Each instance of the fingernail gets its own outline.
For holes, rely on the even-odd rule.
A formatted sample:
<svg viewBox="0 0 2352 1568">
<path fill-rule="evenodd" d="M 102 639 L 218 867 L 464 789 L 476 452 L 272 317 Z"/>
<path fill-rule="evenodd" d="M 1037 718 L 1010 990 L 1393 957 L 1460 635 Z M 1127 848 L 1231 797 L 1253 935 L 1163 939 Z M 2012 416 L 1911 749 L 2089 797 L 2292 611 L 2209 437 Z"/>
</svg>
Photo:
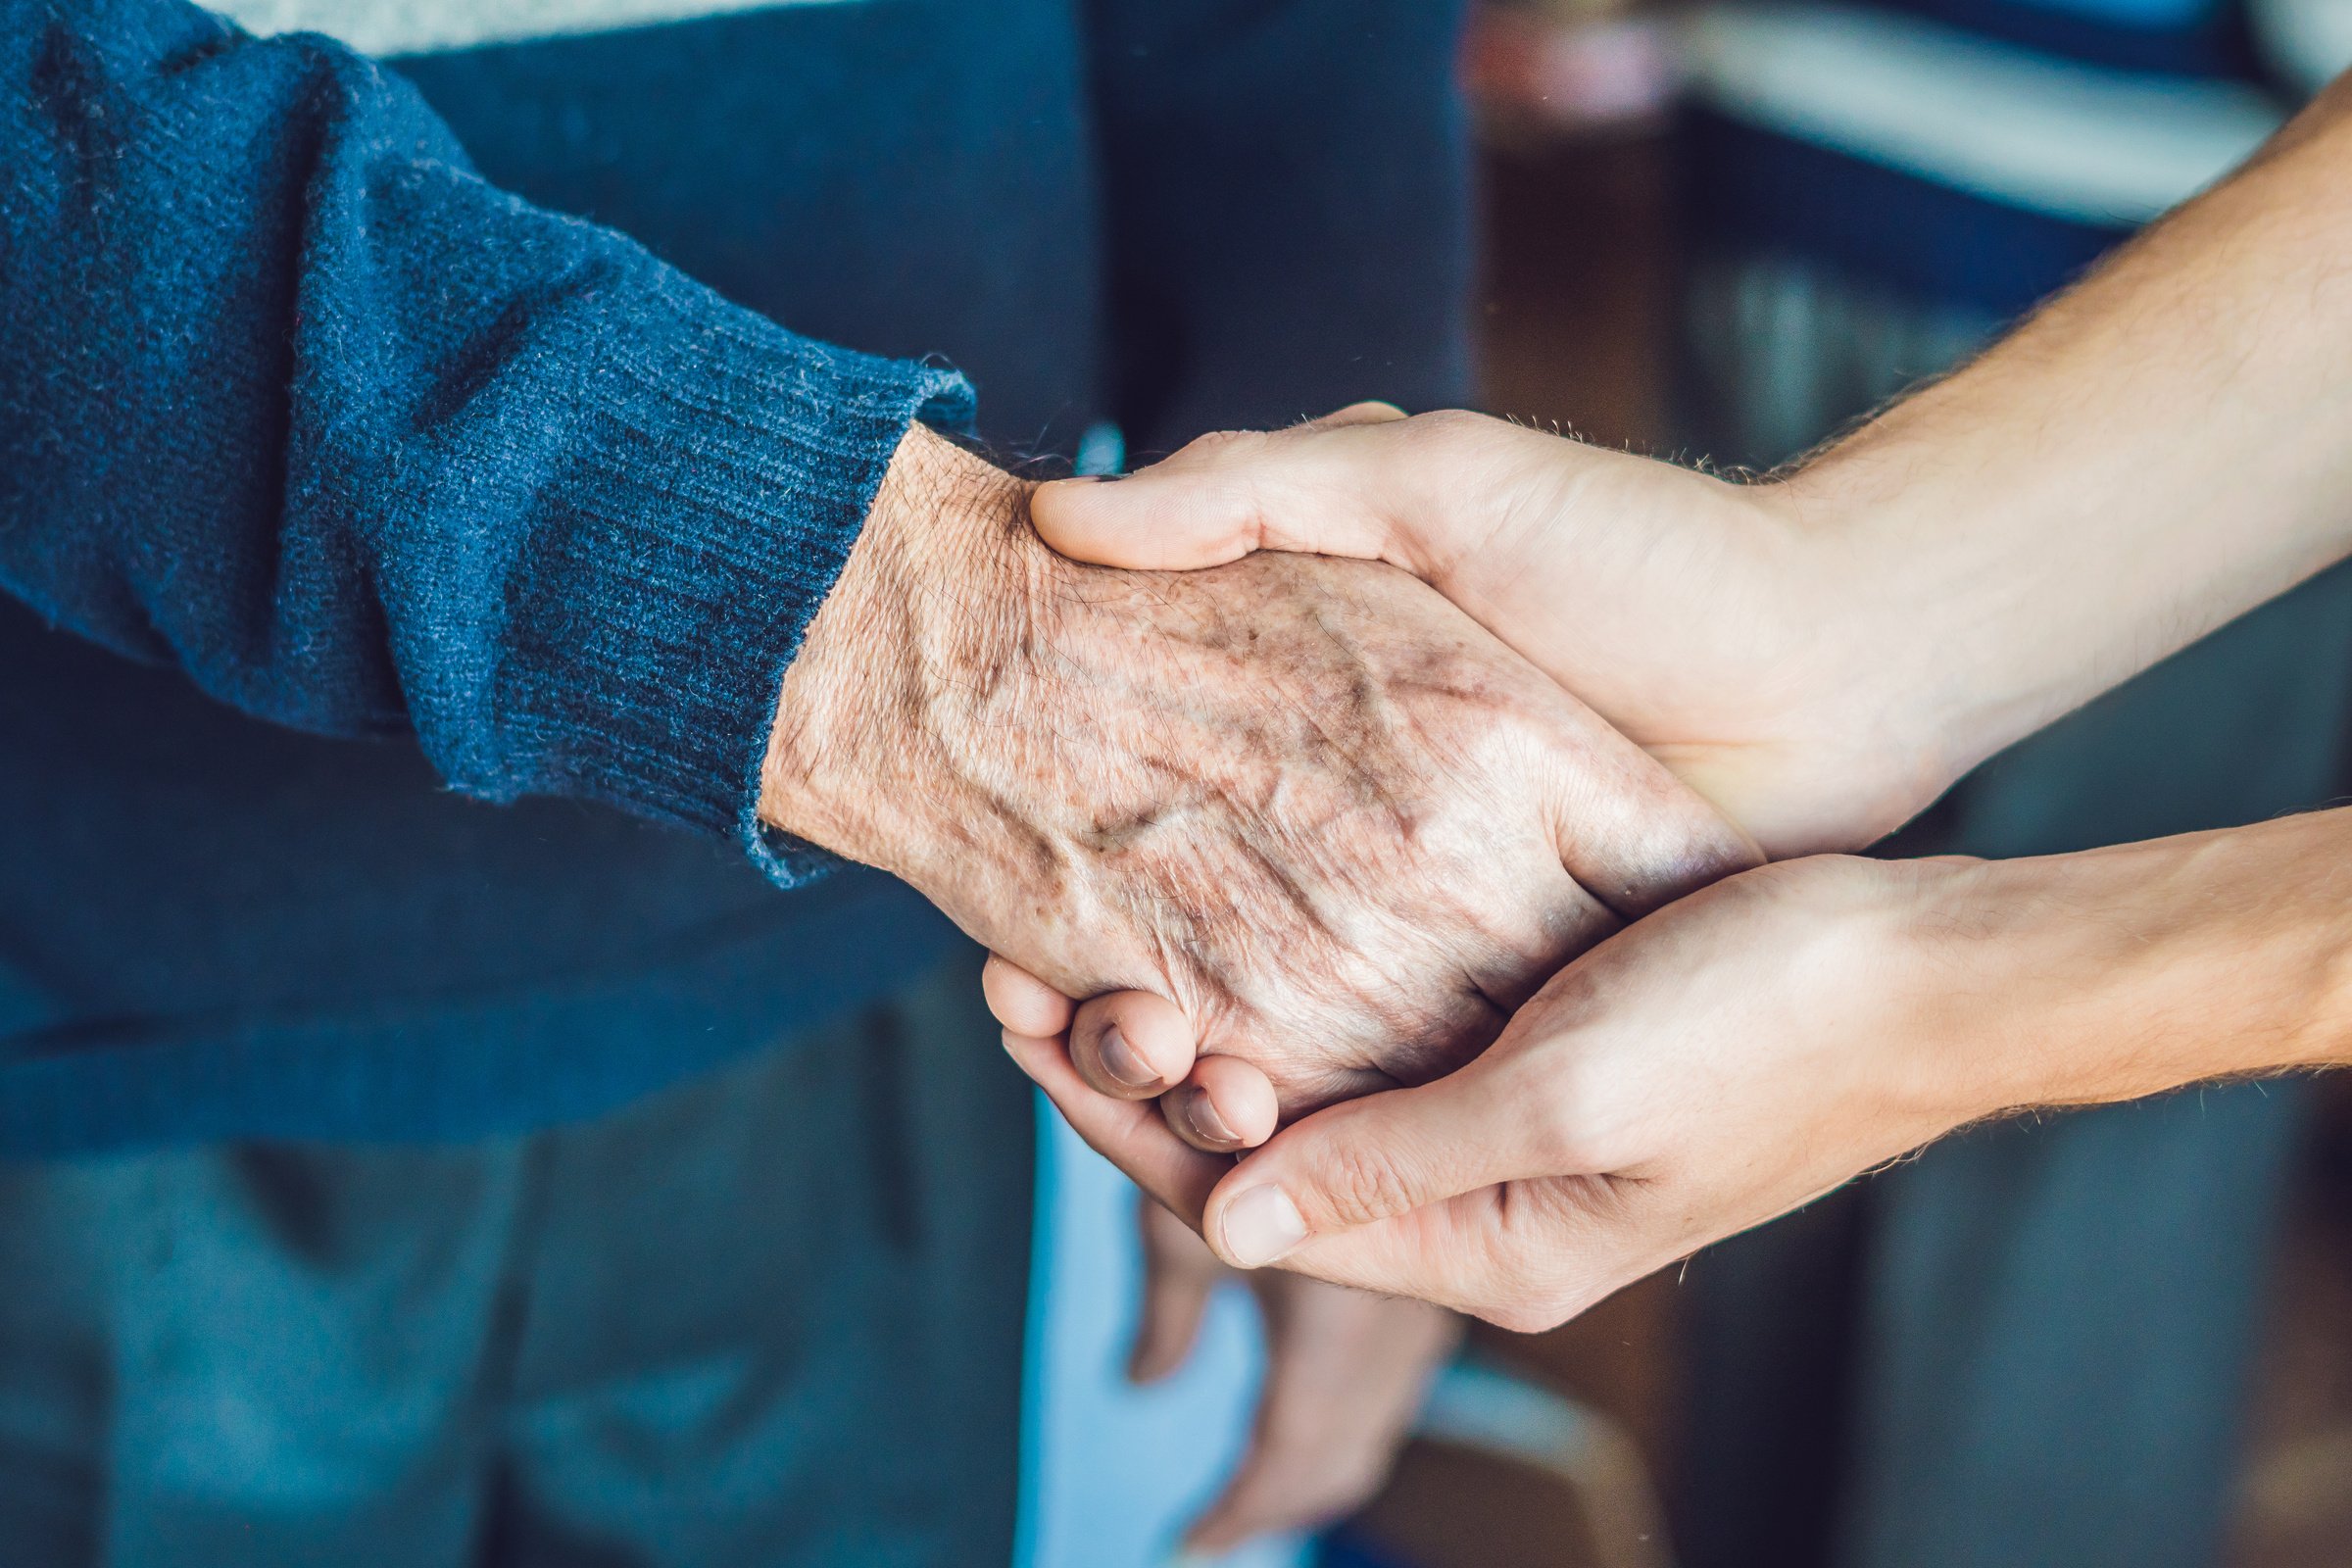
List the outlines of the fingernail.
<svg viewBox="0 0 2352 1568">
<path fill-rule="evenodd" d="M 1223 1144 L 1237 1144 L 1241 1141 L 1223 1120 L 1206 1090 L 1197 1090 L 1191 1095 L 1186 1107 L 1186 1115 L 1196 1132 L 1208 1142 Z"/>
<path fill-rule="evenodd" d="M 1306 1239 L 1307 1229 L 1295 1204 L 1277 1185 L 1261 1185 L 1243 1192 L 1226 1208 L 1220 1225 L 1228 1255 L 1241 1267 L 1253 1268 L 1268 1264 L 1293 1250 Z"/>
<path fill-rule="evenodd" d="M 1115 1024 L 1105 1028 L 1099 1041 L 1099 1056 L 1105 1072 L 1121 1085 L 1136 1089 L 1149 1088 L 1159 1082 L 1159 1076 L 1124 1038 Z"/>
</svg>

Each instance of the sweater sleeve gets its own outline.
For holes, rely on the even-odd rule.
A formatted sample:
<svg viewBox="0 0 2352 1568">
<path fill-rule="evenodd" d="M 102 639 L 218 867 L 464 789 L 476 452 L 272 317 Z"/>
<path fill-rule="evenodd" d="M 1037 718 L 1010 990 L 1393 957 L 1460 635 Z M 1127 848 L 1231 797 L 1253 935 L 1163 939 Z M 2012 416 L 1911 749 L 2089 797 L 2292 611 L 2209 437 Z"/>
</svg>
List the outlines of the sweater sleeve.
<svg viewBox="0 0 2352 1568">
<path fill-rule="evenodd" d="M 1113 411 L 1138 453 L 1166 451 L 1209 427 L 1281 425 L 1372 396 L 1425 408 L 1468 400 L 1469 211 L 1467 116 L 1453 75 L 1461 0 L 1086 0 L 1104 161 L 1113 335 Z"/>
<path fill-rule="evenodd" d="M 798 336 L 697 286 L 616 233 L 536 209 L 487 185 L 419 97 L 397 76 L 322 37 L 258 39 L 179 0 L 18 0 L 0 8 L 0 585 L 51 619 L 127 656 L 175 664 L 206 692 L 263 718 L 326 734 L 413 734 L 452 787 L 489 800 L 566 793 L 760 844 L 751 806 L 784 670 L 858 533 L 897 442 L 911 419 L 968 420 L 969 389 L 952 370 L 862 356 Z"/>
</svg>

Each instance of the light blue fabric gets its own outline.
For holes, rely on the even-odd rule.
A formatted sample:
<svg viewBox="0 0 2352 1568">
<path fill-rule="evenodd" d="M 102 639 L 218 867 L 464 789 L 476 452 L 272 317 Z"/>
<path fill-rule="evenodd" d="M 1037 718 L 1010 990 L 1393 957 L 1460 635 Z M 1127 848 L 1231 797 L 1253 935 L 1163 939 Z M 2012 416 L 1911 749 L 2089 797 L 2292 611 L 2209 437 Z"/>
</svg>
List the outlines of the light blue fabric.
<svg viewBox="0 0 2352 1568">
<path fill-rule="evenodd" d="M 1255 1306 L 1239 1287 L 1223 1293 L 1213 1305 L 1192 1358 L 1176 1377 L 1146 1391 L 1127 1385 L 1122 1370 L 1141 1293 L 1134 1187 L 1081 1142 L 1042 1099 L 1027 1381 L 1022 1518 L 1015 1568 L 1159 1568 L 1186 1521 L 1207 1500 L 1242 1450 L 1262 1365 L 1263 1346 Z M 1310 1548 L 1300 1540 L 1256 1543 L 1221 1560 L 1221 1568 L 1304 1568 Z"/>
</svg>

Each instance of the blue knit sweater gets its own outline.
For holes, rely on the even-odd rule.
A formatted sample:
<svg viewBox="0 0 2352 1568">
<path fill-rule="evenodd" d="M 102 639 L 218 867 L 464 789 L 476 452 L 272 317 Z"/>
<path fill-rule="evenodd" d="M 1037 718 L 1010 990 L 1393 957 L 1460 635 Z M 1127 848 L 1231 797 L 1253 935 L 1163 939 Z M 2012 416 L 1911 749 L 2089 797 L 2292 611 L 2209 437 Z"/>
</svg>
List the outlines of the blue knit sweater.
<svg viewBox="0 0 2352 1568">
<path fill-rule="evenodd" d="M 877 992 L 940 950 L 945 929 L 896 887 L 859 873 L 787 896 L 759 890 L 742 854 L 789 888 L 809 868 L 762 841 L 750 809 L 777 689 L 909 419 L 969 420 L 971 387 L 930 353 L 943 349 L 1009 394 L 1011 438 L 1030 442 L 1105 414 L 1171 440 L 1213 420 L 1285 417 L 1360 394 L 1458 395 L 1458 126 L 1444 82 L 1445 7 L 1106 5 L 1083 34 L 1060 3 L 872 0 L 376 65 L 318 35 L 259 40 L 178 0 L 17 0 L 0 10 L 0 586 L 27 608 L 0 617 L 0 1152 L 56 1152 L 224 1136 L 457 1137 L 593 1110 Z M 1122 169 L 1198 224 L 1220 199 L 1232 227 L 1121 245 Z M 541 198 L 646 234 L 739 304 L 614 230 L 517 197 Z M 1273 255 L 1299 282 L 1246 302 L 1238 279 Z M 1256 341 L 1282 369 L 1233 369 L 1268 311 L 1292 324 Z M 875 358 L 787 330 L 776 315 L 907 357 Z M 1174 267 L 1225 281 L 1219 309 L 1199 309 Z M 1387 160 L 1379 200 L 1349 211 L 1347 183 Z M 1290 77 L 1313 49 L 1342 74 L 1303 91 Z M 738 843 L 736 862 L 634 817 Z M 1268 101 L 1313 134 L 1266 139 Z M 1263 155 L 1252 191 L 1216 172 Z M 1231 147 L 1201 129 L 1219 115 L 1247 128 Z"/>
</svg>

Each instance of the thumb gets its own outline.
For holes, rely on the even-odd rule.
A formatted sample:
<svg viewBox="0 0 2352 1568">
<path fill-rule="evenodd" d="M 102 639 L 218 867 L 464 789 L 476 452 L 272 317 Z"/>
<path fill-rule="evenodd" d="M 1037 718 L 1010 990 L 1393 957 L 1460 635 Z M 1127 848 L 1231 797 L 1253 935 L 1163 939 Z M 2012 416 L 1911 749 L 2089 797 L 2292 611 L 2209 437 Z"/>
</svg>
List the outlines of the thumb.
<svg viewBox="0 0 2352 1568">
<path fill-rule="evenodd" d="M 1379 1093 L 1323 1109 L 1286 1129 L 1221 1178 L 1206 1203 L 1201 1232 L 1220 1256 L 1237 1267 L 1255 1268 L 1273 1262 L 1316 1239 L 1376 1224 L 1465 1194 L 1555 1171 L 1544 1095 L 1526 1092 L 1509 1061 L 1491 1054 L 1429 1084 Z"/>
<path fill-rule="evenodd" d="M 1032 524 L 1050 547 L 1075 560 L 1129 569 L 1187 570 L 1222 564 L 1261 549 L 1384 560 L 1391 530 L 1376 500 L 1384 494 L 1381 476 L 1401 455 L 1395 433 L 1407 417 L 1393 406 L 1366 402 L 1287 430 L 1224 432 L 1200 437 L 1164 461 L 1116 479 L 1080 478 L 1046 483 L 1031 498 Z"/>
</svg>

